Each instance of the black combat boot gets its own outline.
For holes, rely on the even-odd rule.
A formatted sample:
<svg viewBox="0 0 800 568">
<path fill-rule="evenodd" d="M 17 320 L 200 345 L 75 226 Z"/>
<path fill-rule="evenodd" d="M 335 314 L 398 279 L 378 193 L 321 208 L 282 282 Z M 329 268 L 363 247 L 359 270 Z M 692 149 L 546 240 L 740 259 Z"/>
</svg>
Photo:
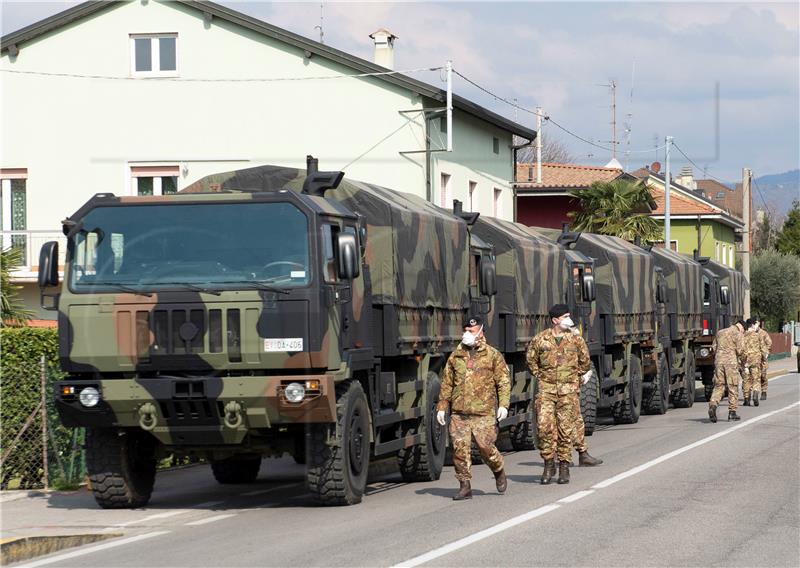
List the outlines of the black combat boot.
<svg viewBox="0 0 800 568">
<path fill-rule="evenodd" d="M 570 480 L 569 467 L 569 461 L 561 461 L 559 464 L 559 474 L 557 482 L 559 484 L 568 484 Z"/>
<path fill-rule="evenodd" d="M 767 398 L 767 394 L 766 392 L 762 392 L 761 395 L 761 400 L 766 400 Z"/>
<path fill-rule="evenodd" d="M 594 466 L 599 465 L 603 463 L 602 459 L 595 458 L 589 454 L 588 450 L 583 452 L 579 452 L 579 466 Z"/>
<path fill-rule="evenodd" d="M 753 405 L 757 407 L 759 406 L 759 397 L 758 393 L 754 393 L 753 398 Z"/>
<path fill-rule="evenodd" d="M 507 479 L 504 470 L 501 469 L 500 471 L 494 473 L 496 484 L 497 491 L 501 494 L 505 493 L 507 486 Z"/>
<path fill-rule="evenodd" d="M 750 406 L 750 396 L 748 395 L 747 394 L 744 398 L 743 406 Z"/>
<path fill-rule="evenodd" d="M 717 406 L 715 405 L 709 405 L 708 414 L 709 418 L 712 423 L 716 423 L 717 421 L 717 416 L 716 414 L 717 410 Z"/>
<path fill-rule="evenodd" d="M 452 499 L 456 501 L 470 499 L 472 498 L 472 494 L 470 481 L 460 481 L 460 487 L 459 492 Z"/>
<path fill-rule="evenodd" d="M 729 411 L 728 416 L 728 421 L 737 421 L 741 419 L 736 412 L 737 411 Z"/>
<path fill-rule="evenodd" d="M 544 485 L 549 484 L 552 478 L 555 474 L 555 459 L 550 459 L 545 461 L 543 473 L 541 477 L 540 483 Z"/>
</svg>

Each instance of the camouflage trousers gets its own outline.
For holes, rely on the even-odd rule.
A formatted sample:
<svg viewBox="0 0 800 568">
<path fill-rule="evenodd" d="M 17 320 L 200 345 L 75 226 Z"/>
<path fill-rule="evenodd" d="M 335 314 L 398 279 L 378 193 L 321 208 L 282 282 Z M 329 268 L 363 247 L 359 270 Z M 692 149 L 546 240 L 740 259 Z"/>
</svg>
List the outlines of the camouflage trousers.
<svg viewBox="0 0 800 568">
<path fill-rule="evenodd" d="M 572 402 L 575 406 L 572 412 L 575 417 L 575 422 L 573 444 L 574 449 L 580 453 L 588 451 L 588 446 L 585 439 L 585 425 L 580 408 L 580 401 L 579 394 L 575 392 L 574 399 Z M 538 393 L 535 399 L 535 406 L 536 416 L 538 417 L 540 413 L 541 399 Z"/>
<path fill-rule="evenodd" d="M 563 395 L 541 392 L 537 396 L 537 414 L 538 440 L 541 457 L 545 460 L 554 459 L 557 454 L 558 461 L 571 461 L 573 443 L 577 443 L 575 430 L 578 426 L 579 416 L 581 421 L 579 399 L 576 394 Z"/>
<path fill-rule="evenodd" d="M 453 461 L 456 479 L 460 481 L 467 481 L 471 479 L 471 453 L 472 439 L 474 438 L 480 456 L 493 472 L 497 472 L 503 469 L 504 465 L 503 457 L 495 446 L 497 435 L 497 427 L 494 415 L 475 415 L 453 414 L 450 419 L 449 431 L 451 443 L 453 448 Z"/>
<path fill-rule="evenodd" d="M 762 360 L 759 371 L 760 379 L 761 392 L 767 393 L 768 381 L 767 373 L 768 367 L 768 362 L 763 360 Z"/>
<path fill-rule="evenodd" d="M 722 399 L 726 385 L 728 388 L 729 410 L 734 412 L 737 408 L 738 402 L 739 385 L 741 381 L 741 377 L 739 369 L 737 365 L 717 365 L 715 369 L 714 380 L 714 387 L 709 405 L 712 406 L 717 406 Z"/>
<path fill-rule="evenodd" d="M 743 375 L 743 395 L 746 399 L 752 392 L 754 396 L 759 396 L 761 389 L 761 371 L 760 364 L 753 365 L 749 365 L 745 368 L 750 372 Z"/>
</svg>

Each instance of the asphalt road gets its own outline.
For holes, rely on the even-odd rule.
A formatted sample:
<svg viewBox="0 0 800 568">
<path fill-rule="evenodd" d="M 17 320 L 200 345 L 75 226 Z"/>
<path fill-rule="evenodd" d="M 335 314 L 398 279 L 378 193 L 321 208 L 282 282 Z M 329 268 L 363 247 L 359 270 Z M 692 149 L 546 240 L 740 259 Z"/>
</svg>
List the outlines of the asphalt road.
<svg viewBox="0 0 800 568">
<path fill-rule="evenodd" d="M 87 493 L 49 496 L 43 515 L 68 520 L 74 531 L 87 527 L 123 533 L 124 537 L 30 561 L 29 566 L 115 567 L 120 566 L 415 566 L 800 566 L 800 375 L 792 373 L 770 381 L 769 399 L 758 408 L 741 407 L 742 422 L 726 422 L 727 409 L 723 401 L 718 424 L 709 423 L 704 402 L 697 402 L 692 409 L 672 409 L 664 416 L 643 416 L 635 426 L 601 426 L 589 440 L 591 453 L 606 462 L 597 468 L 573 468 L 571 484 L 542 486 L 538 482 L 543 464 L 537 452 L 506 453 L 506 465 L 510 483 L 506 496 L 497 495 L 491 473 L 485 465 L 474 465 L 473 500 L 455 503 L 450 498 L 457 486 L 449 466 L 437 483 L 405 484 L 392 472 L 370 483 L 369 494 L 360 506 L 341 508 L 314 507 L 302 484 L 303 469 L 289 460 L 265 460 L 256 484 L 219 487 L 206 466 L 161 473 L 149 508 L 135 511 L 101 511 Z"/>
</svg>

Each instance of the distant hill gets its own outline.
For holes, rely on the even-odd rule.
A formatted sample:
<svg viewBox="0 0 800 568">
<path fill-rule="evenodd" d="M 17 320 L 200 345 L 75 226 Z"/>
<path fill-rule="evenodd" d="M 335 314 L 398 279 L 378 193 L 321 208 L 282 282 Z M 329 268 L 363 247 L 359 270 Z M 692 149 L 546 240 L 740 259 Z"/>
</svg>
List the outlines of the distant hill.
<svg viewBox="0 0 800 568">
<path fill-rule="evenodd" d="M 783 218 L 791 208 L 794 201 L 800 199 L 800 168 L 779 174 L 770 174 L 755 178 L 753 186 L 753 209 L 762 208 L 765 201 L 769 207 L 779 218 Z"/>
</svg>

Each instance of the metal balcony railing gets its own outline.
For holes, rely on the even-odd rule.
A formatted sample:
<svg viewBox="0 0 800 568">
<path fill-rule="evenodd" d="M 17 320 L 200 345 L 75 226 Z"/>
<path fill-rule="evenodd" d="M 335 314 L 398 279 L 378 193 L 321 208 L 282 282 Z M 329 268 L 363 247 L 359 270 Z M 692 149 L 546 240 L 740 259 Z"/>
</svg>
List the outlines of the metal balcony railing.
<svg viewBox="0 0 800 568">
<path fill-rule="evenodd" d="M 27 279 L 37 276 L 40 250 L 45 241 L 59 241 L 59 272 L 63 274 L 63 267 L 66 249 L 66 238 L 61 231 L 37 230 L 23 230 L 7 231 L 0 231 L 0 238 L 3 250 L 12 247 L 22 249 L 22 264 L 19 269 L 11 273 L 12 279 Z"/>
</svg>

